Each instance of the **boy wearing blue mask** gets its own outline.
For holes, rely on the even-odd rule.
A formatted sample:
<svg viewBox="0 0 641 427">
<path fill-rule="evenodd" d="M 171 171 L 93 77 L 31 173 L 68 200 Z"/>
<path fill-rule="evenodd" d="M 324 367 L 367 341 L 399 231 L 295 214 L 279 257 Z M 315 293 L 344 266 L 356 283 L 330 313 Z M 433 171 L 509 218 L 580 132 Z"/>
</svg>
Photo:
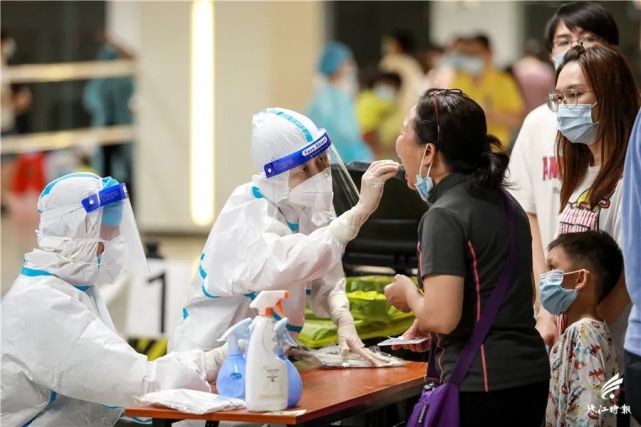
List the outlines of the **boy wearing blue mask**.
<svg viewBox="0 0 641 427">
<path fill-rule="evenodd" d="M 623 258 L 617 243 L 607 233 L 598 231 L 562 234 L 549 245 L 547 260 L 549 270 L 541 275 L 540 281 L 541 301 L 545 309 L 553 314 L 562 316 L 567 326 L 550 351 L 551 376 L 545 426 L 597 425 L 602 426 L 616 426 L 619 409 L 616 405 L 618 388 L 603 395 L 602 387 L 619 373 L 616 355 L 609 327 L 597 314 L 597 306 L 616 285 L 623 267 Z"/>
</svg>

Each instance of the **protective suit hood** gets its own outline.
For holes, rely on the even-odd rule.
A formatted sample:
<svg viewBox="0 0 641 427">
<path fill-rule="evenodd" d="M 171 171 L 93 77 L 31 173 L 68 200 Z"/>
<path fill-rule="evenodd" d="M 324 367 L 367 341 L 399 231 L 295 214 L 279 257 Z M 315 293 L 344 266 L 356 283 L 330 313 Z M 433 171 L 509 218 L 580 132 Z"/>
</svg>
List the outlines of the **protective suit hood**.
<svg viewBox="0 0 641 427">
<path fill-rule="evenodd" d="M 64 176 L 48 184 L 40 195 L 37 206 L 41 216 L 37 231 L 37 248 L 25 255 L 25 271 L 44 271 L 74 285 L 92 285 L 98 271 L 98 258 L 97 254 L 102 216 L 102 210 L 87 214 L 81 204 L 83 199 L 101 190 L 105 183 L 109 183 L 110 178 L 103 179 L 93 173 L 77 173 Z"/>
</svg>

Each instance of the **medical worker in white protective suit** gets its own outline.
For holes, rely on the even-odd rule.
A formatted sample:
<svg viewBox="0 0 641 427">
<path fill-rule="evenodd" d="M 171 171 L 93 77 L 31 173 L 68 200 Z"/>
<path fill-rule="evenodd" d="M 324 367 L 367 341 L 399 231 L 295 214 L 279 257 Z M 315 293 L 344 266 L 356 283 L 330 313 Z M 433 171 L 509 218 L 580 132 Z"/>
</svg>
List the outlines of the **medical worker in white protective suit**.
<svg viewBox="0 0 641 427">
<path fill-rule="evenodd" d="M 251 148 L 254 165 L 261 171 L 251 181 L 236 188 L 225 204 L 212 229 L 204 248 L 195 281 L 195 293 L 183 311 L 183 316 L 170 343 L 170 349 L 183 351 L 192 349 L 217 350 L 219 363 L 224 360 L 226 349 L 219 340 L 230 326 L 246 317 L 254 317 L 257 313 L 249 307 L 251 300 L 262 290 L 288 290 L 289 298 L 283 301 L 284 314 L 289 320 L 288 329 L 296 335 L 303 328 L 306 294 L 311 298 L 311 306 L 316 314 L 330 317 L 337 326 L 339 345 L 344 352 L 351 350 L 374 364 L 380 362 L 379 356 L 366 350 L 356 331 L 345 291 L 345 279 L 341 261 L 345 245 L 356 236 L 361 226 L 376 209 L 382 195 L 384 182 L 396 174 L 399 164 L 390 160 L 374 162 L 363 176 L 360 196 L 324 129 L 318 129 L 310 119 L 296 112 L 279 108 L 262 110 L 253 117 Z M 333 206 L 332 183 L 351 199 L 353 207 L 337 218 Z M 274 312 L 277 319 L 283 314 Z"/>
<path fill-rule="evenodd" d="M 37 248 L 26 254 L 20 275 L 0 304 L 2 320 L 1 375 L 1 409 L 0 424 L 7 427 L 20 426 L 113 426 L 122 414 L 123 408 L 135 404 L 134 397 L 162 389 L 185 388 L 204 391 L 210 390 L 207 380 L 213 380 L 215 361 L 213 355 L 197 350 L 184 353 L 173 353 L 151 362 L 132 348 L 117 334 L 106 307 L 95 285 L 113 282 L 124 268 L 135 273 L 145 273 L 148 268 L 125 187 L 112 178 L 101 178 L 91 173 L 77 173 L 64 176 L 48 184 L 39 197 L 40 224 L 37 233 Z"/>
</svg>

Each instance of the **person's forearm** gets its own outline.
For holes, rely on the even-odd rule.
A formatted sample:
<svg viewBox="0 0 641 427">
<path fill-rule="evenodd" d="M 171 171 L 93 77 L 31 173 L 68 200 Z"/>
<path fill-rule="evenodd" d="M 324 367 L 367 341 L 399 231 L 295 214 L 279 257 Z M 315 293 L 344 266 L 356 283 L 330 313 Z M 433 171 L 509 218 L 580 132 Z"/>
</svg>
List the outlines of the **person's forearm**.
<svg viewBox="0 0 641 427">
<path fill-rule="evenodd" d="M 528 220 L 529 220 L 532 237 L 533 278 L 534 290 L 534 301 L 535 313 L 539 312 L 541 306 L 540 299 L 540 293 L 538 285 L 538 281 L 541 274 L 547 270 L 544 253 L 537 216 L 534 214 L 528 213 Z"/>
<path fill-rule="evenodd" d="M 631 302 L 625 284 L 625 279 L 623 273 L 621 276 L 617 284 L 610 292 L 603 301 L 600 302 L 597 308 L 597 312 L 602 319 L 607 322 L 611 322 L 615 321 Z"/>
<path fill-rule="evenodd" d="M 409 289 L 406 296 L 406 300 L 409 307 L 414 314 L 419 325 L 420 330 L 426 333 L 434 332 L 435 333 L 445 333 L 443 326 L 440 321 L 441 317 L 437 312 L 436 307 L 433 307 L 417 289 Z"/>
</svg>

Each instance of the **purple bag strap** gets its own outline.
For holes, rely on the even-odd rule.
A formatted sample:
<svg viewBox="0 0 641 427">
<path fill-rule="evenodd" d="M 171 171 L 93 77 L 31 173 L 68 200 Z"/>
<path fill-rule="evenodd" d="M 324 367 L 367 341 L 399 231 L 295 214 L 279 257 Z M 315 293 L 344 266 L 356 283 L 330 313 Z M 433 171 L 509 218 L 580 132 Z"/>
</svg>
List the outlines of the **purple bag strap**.
<svg viewBox="0 0 641 427">
<path fill-rule="evenodd" d="M 517 261 L 517 238 L 515 200 L 503 190 L 508 230 L 509 242 L 507 259 L 498 283 L 481 315 L 479 320 L 475 325 L 469 339 L 461 353 L 458 361 L 448 381 L 458 386 L 462 383 L 469 370 L 474 359 L 485 339 L 498 314 L 507 294 L 515 273 Z M 436 366 L 435 348 L 429 354 L 427 378 L 440 378 L 440 373 Z"/>
</svg>

